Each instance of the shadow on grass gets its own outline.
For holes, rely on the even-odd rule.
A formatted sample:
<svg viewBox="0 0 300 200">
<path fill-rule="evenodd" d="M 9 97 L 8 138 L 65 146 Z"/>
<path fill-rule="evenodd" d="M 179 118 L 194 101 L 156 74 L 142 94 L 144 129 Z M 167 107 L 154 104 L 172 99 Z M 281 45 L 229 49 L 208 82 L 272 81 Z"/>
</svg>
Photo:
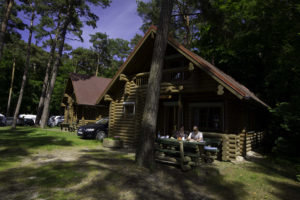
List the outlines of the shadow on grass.
<svg viewBox="0 0 300 200">
<path fill-rule="evenodd" d="M 287 164 L 283 165 L 277 164 L 273 159 L 263 157 L 265 158 L 251 158 L 246 160 L 249 161 L 253 163 L 253 165 L 246 167 L 250 170 L 254 172 L 270 175 L 269 176 L 281 177 L 288 178 L 294 181 L 295 181 L 296 176 L 295 176 L 297 173 L 294 166 L 291 166 L 294 164 L 290 163 L 288 166 Z"/>
<path fill-rule="evenodd" d="M 267 180 L 268 182 L 276 188 L 276 190 L 271 192 L 272 194 L 280 199 L 284 200 L 299 199 L 300 199 L 300 183 L 299 185 L 287 183 L 285 182 L 280 182 L 268 179 Z"/>
<path fill-rule="evenodd" d="M 199 169 L 201 171 L 192 171 L 185 173 L 177 168 L 158 164 L 156 170 L 150 172 L 148 169 L 140 168 L 136 166 L 133 159 L 126 158 L 126 154 L 123 155 L 119 153 L 109 153 L 102 150 L 86 154 L 79 159 L 84 162 L 88 161 L 99 165 L 99 170 L 106 172 L 105 175 L 98 178 L 93 179 L 93 181 L 76 192 L 79 197 L 90 199 L 136 199 L 140 200 L 161 199 L 172 199 L 176 200 L 183 199 L 189 200 L 206 199 L 226 199 L 235 200 L 242 199 L 246 194 L 243 183 L 237 182 L 226 182 L 223 177 L 215 167 L 203 167 Z"/>
<path fill-rule="evenodd" d="M 293 165 L 294 164 L 286 165 L 280 165 L 276 163 L 270 158 L 252 158 L 247 161 L 251 161 L 251 165 L 247 166 L 246 169 L 252 172 L 259 173 L 263 175 L 263 177 L 264 181 L 275 188 L 272 192 L 271 190 L 270 193 L 279 199 L 300 199 L 300 183 L 296 181 L 296 175 L 297 173 Z"/>
<path fill-rule="evenodd" d="M 91 166 L 75 162 L 54 161 L 56 162 L 50 162 L 44 165 L 37 167 L 26 167 L 14 168 L 1 172 L 0 173 L 0 191 L 1 199 L 32 199 L 45 197 L 53 199 L 61 199 L 55 197 L 61 190 L 67 194 L 68 191 L 63 191 L 64 188 L 81 182 L 83 178 L 85 178 L 89 170 L 96 170 Z M 55 191 L 51 190 L 55 188 Z"/>
<path fill-rule="evenodd" d="M 40 134 L 35 132 L 40 130 L 32 128 L 23 128 L 21 129 L 12 130 L 10 129 L 4 129 L 0 130 L 0 168 L 7 167 L 9 163 L 19 161 L 22 157 L 30 155 L 30 150 L 38 148 L 44 146 L 58 145 L 59 146 L 71 146 L 72 142 L 66 140 L 66 139 L 55 136 L 49 136 L 42 132 Z"/>
<path fill-rule="evenodd" d="M 217 169 L 213 167 L 203 167 L 195 171 L 184 173 L 180 169 L 163 165 L 157 165 L 156 169 L 152 171 L 135 166 L 133 154 L 100 149 L 90 151 L 84 150 L 83 155 L 76 160 L 70 162 L 60 161 L 56 161 L 39 164 L 41 166 L 23 167 L 15 168 L 0 172 L 0 194 L 3 199 L 32 199 L 36 198 L 59 199 L 120 199 L 125 200 L 133 199 L 137 200 L 168 199 L 176 200 L 183 199 L 189 200 L 212 199 L 229 199 L 234 200 L 243 199 L 246 193 L 242 183 L 225 181 Z"/>
</svg>

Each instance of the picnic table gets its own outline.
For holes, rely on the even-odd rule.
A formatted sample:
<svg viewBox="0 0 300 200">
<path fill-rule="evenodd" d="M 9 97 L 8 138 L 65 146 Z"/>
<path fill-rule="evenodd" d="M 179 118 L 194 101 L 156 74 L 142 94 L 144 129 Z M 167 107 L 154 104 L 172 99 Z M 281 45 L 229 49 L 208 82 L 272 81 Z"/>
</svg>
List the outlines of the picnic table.
<svg viewBox="0 0 300 200">
<path fill-rule="evenodd" d="M 199 165 L 200 163 L 203 159 L 205 155 L 204 154 L 204 147 L 206 143 L 205 141 L 200 142 L 180 141 L 176 139 L 158 138 L 156 140 L 156 160 L 160 162 L 180 165 L 183 170 L 185 171 L 191 169 L 191 167 Z"/>
<path fill-rule="evenodd" d="M 168 138 L 156 138 L 156 144 L 155 148 L 156 152 L 156 161 L 160 162 L 180 165 L 184 171 L 188 170 L 195 166 L 201 165 L 201 162 L 208 162 L 210 163 L 214 161 L 219 150 L 218 149 L 223 141 L 219 139 L 214 139 L 208 138 L 203 141 L 199 142 L 193 141 L 186 141 Z"/>
<path fill-rule="evenodd" d="M 61 130 L 65 130 L 65 131 L 69 130 L 69 124 L 67 123 L 61 123 L 60 126 Z"/>
<path fill-rule="evenodd" d="M 76 131 L 76 123 L 68 124 L 70 123 L 61 123 L 60 126 L 61 130 L 69 131 L 72 132 Z"/>
</svg>

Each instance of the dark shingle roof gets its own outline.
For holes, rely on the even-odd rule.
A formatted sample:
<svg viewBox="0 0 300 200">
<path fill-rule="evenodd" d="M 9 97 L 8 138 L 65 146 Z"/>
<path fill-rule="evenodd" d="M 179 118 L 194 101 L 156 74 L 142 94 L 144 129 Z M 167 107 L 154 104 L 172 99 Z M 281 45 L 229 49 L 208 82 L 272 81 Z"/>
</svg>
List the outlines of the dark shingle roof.
<svg viewBox="0 0 300 200">
<path fill-rule="evenodd" d="M 96 105 L 98 99 L 104 91 L 106 87 L 107 87 L 111 80 L 110 78 L 106 78 L 87 75 L 78 74 L 74 73 L 70 73 L 70 77 L 74 91 L 76 98 L 76 102 L 77 104 L 90 105 Z"/>
</svg>

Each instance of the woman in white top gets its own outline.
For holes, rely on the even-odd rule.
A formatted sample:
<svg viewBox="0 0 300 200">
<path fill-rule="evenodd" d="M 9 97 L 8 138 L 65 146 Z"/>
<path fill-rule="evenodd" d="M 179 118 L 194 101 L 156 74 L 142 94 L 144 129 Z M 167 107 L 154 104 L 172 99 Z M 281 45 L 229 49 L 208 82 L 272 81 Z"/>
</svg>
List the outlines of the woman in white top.
<svg viewBox="0 0 300 200">
<path fill-rule="evenodd" d="M 190 141 L 194 141 L 194 140 L 198 142 L 201 141 L 203 141 L 203 133 L 199 131 L 198 127 L 196 126 L 193 127 L 193 132 L 190 133 L 187 140 Z"/>
</svg>

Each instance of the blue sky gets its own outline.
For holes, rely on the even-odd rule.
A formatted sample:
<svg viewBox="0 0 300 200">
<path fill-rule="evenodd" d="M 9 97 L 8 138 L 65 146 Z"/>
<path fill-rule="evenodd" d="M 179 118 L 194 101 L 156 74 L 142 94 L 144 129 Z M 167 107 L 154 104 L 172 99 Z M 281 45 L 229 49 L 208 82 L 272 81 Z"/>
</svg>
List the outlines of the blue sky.
<svg viewBox="0 0 300 200">
<path fill-rule="evenodd" d="M 88 35 L 98 32 L 103 32 L 109 35 L 110 38 L 121 38 L 130 41 L 131 37 L 132 39 L 136 33 L 143 34 L 139 29 L 142 24 L 142 20 L 137 13 L 137 9 L 136 0 L 112 0 L 111 6 L 105 9 L 93 7 L 92 11 L 99 16 L 99 20 L 97 23 L 97 28 L 93 29 L 92 27 L 84 26 L 83 31 L 83 36 L 84 42 L 69 40 L 65 41 L 74 48 L 81 47 L 89 48 L 91 45 L 89 42 L 90 36 Z M 27 41 L 28 37 L 28 31 L 22 31 L 22 36 L 23 40 Z M 24 19 L 25 23 L 28 20 Z"/>
<path fill-rule="evenodd" d="M 121 38 L 129 41 L 137 33 L 143 34 L 139 29 L 142 24 L 142 20 L 137 13 L 137 9 L 136 0 L 112 0 L 111 6 L 105 9 L 99 8 L 92 8 L 92 11 L 99 16 L 100 19 L 97 23 L 97 28 L 95 29 L 85 26 L 83 30 L 83 37 L 85 41 L 83 43 L 75 41 L 68 41 L 74 48 L 81 46 L 87 48 L 91 46 L 89 42 L 90 36 L 88 35 L 98 32 L 104 32 L 108 34 L 110 38 Z"/>
</svg>

